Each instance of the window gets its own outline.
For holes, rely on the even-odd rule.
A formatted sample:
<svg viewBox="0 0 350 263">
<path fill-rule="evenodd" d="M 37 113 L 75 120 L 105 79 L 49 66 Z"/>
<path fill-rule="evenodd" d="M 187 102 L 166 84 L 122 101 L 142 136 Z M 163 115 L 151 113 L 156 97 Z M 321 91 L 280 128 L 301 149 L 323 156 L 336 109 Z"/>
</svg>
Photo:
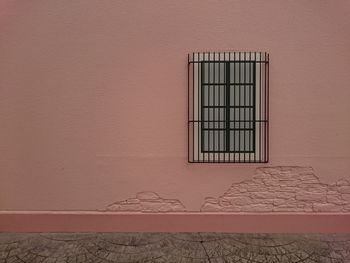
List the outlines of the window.
<svg viewBox="0 0 350 263">
<path fill-rule="evenodd" d="M 189 54 L 188 97 L 188 162 L 268 162 L 268 65 L 269 57 L 267 53 L 249 52 L 221 52 L 219 53 L 195 53 Z"/>
</svg>

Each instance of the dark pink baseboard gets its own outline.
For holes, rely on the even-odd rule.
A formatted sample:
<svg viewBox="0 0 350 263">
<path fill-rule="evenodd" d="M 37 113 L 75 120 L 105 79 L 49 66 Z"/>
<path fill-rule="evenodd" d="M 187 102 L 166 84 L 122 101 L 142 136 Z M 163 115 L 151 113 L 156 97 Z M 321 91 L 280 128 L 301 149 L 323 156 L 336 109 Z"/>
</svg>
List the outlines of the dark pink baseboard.
<svg viewBox="0 0 350 263">
<path fill-rule="evenodd" d="M 350 233 L 350 214 L 332 213 L 313 214 L 279 213 L 270 214 L 254 213 L 239 214 L 229 213 L 157 213 L 121 213 L 99 212 L 13 212 L 5 211 L 7 212 L 0 212 L 0 232 L 224 232 L 247 233 Z"/>
</svg>

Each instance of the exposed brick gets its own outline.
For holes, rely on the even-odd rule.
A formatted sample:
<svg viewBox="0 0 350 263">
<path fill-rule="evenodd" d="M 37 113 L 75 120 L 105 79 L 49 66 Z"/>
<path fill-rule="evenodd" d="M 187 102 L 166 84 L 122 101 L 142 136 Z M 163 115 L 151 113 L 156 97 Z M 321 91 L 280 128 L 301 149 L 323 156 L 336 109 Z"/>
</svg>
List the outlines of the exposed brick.
<svg viewBox="0 0 350 263">
<path fill-rule="evenodd" d="M 313 205 L 313 210 L 316 212 L 335 212 L 340 211 L 342 210 L 342 206 L 339 206 L 335 204 L 327 203 L 316 203 L 314 204 Z"/>
<path fill-rule="evenodd" d="M 269 189 L 263 184 L 252 184 L 248 186 L 247 191 L 250 192 L 256 192 L 263 191 Z"/>
<path fill-rule="evenodd" d="M 349 186 L 350 184 L 350 182 L 348 180 L 344 179 L 340 179 L 340 180 L 336 182 L 336 185 L 341 186 Z"/>
<path fill-rule="evenodd" d="M 345 186 L 340 186 L 338 187 L 338 191 L 343 194 L 350 194 L 350 185 L 348 186 L 343 185 Z"/>
<path fill-rule="evenodd" d="M 278 191 L 284 192 L 295 193 L 296 191 L 296 187 L 284 187 L 280 186 Z"/>
<path fill-rule="evenodd" d="M 278 206 L 273 208 L 273 212 L 305 212 L 305 209 L 302 207 L 285 206 Z"/>
<path fill-rule="evenodd" d="M 295 198 L 295 193 L 293 192 L 276 192 L 275 194 L 275 198 L 288 199 Z"/>
<path fill-rule="evenodd" d="M 318 177 L 317 177 L 312 173 L 302 173 L 300 176 L 300 180 L 304 182 L 305 183 L 318 183 L 319 181 Z"/>
<path fill-rule="evenodd" d="M 269 179 L 264 179 L 264 184 L 268 186 L 280 186 L 280 180 L 272 178 L 267 178 Z"/>
<path fill-rule="evenodd" d="M 286 186 L 289 187 L 295 187 L 300 184 L 301 184 L 301 181 L 297 180 L 280 180 L 279 182 L 282 187 Z"/>
<path fill-rule="evenodd" d="M 230 188 L 221 196 L 217 198 L 213 197 L 207 197 L 200 210 L 204 212 L 309 212 L 350 212 L 350 182 L 345 179 L 340 180 L 332 184 L 326 184 L 321 182 L 314 173 L 312 167 L 296 167 L 292 166 L 284 167 L 266 167 L 258 168 L 253 178 L 242 182 L 232 184 Z M 107 207 L 107 211 L 126 212 L 177 212 L 186 211 L 184 206 L 178 199 L 167 199 L 160 197 L 157 193 L 146 191 L 137 193 L 135 197 L 113 203 Z"/>
<path fill-rule="evenodd" d="M 347 203 L 350 203 L 350 194 L 342 194 L 341 196 L 343 200 Z"/>
<path fill-rule="evenodd" d="M 350 204 L 348 204 L 346 205 L 343 206 L 344 211 L 350 212 Z"/>
<path fill-rule="evenodd" d="M 346 203 L 346 200 L 345 202 L 340 194 L 334 194 L 332 195 L 327 195 L 327 203 L 338 204 L 336 205 L 341 205 Z M 350 200 L 350 194 L 349 196 L 349 202 Z"/>
<path fill-rule="evenodd" d="M 228 207 L 224 207 L 219 211 L 226 212 L 241 212 L 241 207 L 236 207 L 230 206 Z"/>
<path fill-rule="evenodd" d="M 206 211 L 215 210 L 215 211 L 250 212 L 284 212 L 345 212 L 349 211 L 350 201 L 350 184 L 348 180 L 343 179 L 333 184 L 321 183 L 311 167 L 280 166 L 278 167 L 261 167 L 257 169 L 253 179 L 233 184 L 230 189 L 219 198 L 221 200 L 206 200 L 203 206 Z"/>
<path fill-rule="evenodd" d="M 157 200 L 155 201 L 150 201 L 142 202 L 142 210 L 146 212 L 153 212 L 155 211 L 160 212 L 173 211 L 173 207 L 172 207 L 171 203 L 164 202 L 160 202 Z"/>
<path fill-rule="evenodd" d="M 289 202 L 285 199 L 275 199 L 273 202 L 274 206 L 279 206 L 287 204 Z"/>
<path fill-rule="evenodd" d="M 252 203 L 255 204 L 273 204 L 275 199 L 252 199 Z"/>
<path fill-rule="evenodd" d="M 210 203 L 206 203 L 204 204 L 203 204 L 200 210 L 203 212 L 214 212 L 223 210 L 223 208 L 218 204 Z"/>
<path fill-rule="evenodd" d="M 321 193 L 326 193 L 327 191 L 327 185 L 322 184 L 318 183 L 313 184 L 311 183 L 305 183 L 301 184 L 297 187 L 308 192 Z"/>
<path fill-rule="evenodd" d="M 173 199 L 167 199 L 161 198 L 157 193 L 146 191 L 148 192 L 141 192 L 136 194 L 136 198 L 130 198 L 126 200 L 116 202 L 106 207 L 108 211 L 123 212 L 181 212 L 186 210 L 183 204 L 179 200 Z"/>
<path fill-rule="evenodd" d="M 217 204 L 218 202 L 217 198 L 211 197 L 206 197 L 205 200 L 206 203 L 210 203 Z"/>
<path fill-rule="evenodd" d="M 253 204 L 251 205 L 241 206 L 241 211 L 244 212 L 269 212 L 273 211 L 273 205 L 271 204 Z"/>
<path fill-rule="evenodd" d="M 232 205 L 240 206 L 243 205 L 248 205 L 253 203 L 252 199 L 248 196 L 238 196 L 234 197 L 225 197 L 227 201 L 228 199 L 231 204 Z"/>
<path fill-rule="evenodd" d="M 230 207 L 231 205 L 230 201 L 226 199 L 219 199 L 219 205 L 222 207 Z"/>
<path fill-rule="evenodd" d="M 296 194 L 296 198 L 297 200 L 306 201 L 326 201 L 326 195 L 322 193 L 317 193 L 311 192 L 301 191 Z"/>
<path fill-rule="evenodd" d="M 135 198 L 131 198 L 129 199 L 128 199 L 124 201 L 120 202 L 122 203 L 131 204 L 140 204 L 140 200 Z"/>
<path fill-rule="evenodd" d="M 309 203 L 305 204 L 303 210 L 304 208 L 304 212 L 313 212 L 313 204 L 312 203 Z"/>
<path fill-rule="evenodd" d="M 272 192 L 255 192 L 250 195 L 252 199 L 271 199 L 276 198 L 276 193 Z"/>
</svg>

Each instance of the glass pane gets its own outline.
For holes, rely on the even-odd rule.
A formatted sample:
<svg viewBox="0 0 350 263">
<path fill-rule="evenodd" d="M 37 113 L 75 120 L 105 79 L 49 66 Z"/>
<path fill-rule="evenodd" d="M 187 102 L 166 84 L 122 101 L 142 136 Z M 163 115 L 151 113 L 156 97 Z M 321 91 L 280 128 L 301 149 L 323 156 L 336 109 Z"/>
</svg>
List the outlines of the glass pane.
<svg viewBox="0 0 350 263">
<path fill-rule="evenodd" d="M 236 121 L 231 120 L 230 124 L 230 128 L 233 129 L 243 129 L 241 128 L 250 129 L 254 129 L 254 125 L 255 121 L 254 120 L 250 121 L 242 121 L 234 120 Z"/>
<path fill-rule="evenodd" d="M 230 128 L 234 129 L 239 128 L 253 128 L 254 120 L 254 109 L 252 108 L 231 108 L 230 111 Z"/>
<path fill-rule="evenodd" d="M 203 108 L 202 114 L 203 113 L 202 119 L 203 123 L 203 128 L 224 128 L 227 126 L 225 125 L 226 119 L 226 109 L 224 108 Z"/>
<path fill-rule="evenodd" d="M 254 66 L 254 62 L 231 62 L 230 65 L 230 77 L 231 83 L 253 83 Z"/>
<path fill-rule="evenodd" d="M 230 131 L 230 151 L 241 152 L 250 152 L 254 151 L 254 148 L 253 143 L 254 145 L 253 136 L 254 135 L 253 131 L 246 131 L 236 130 L 234 131 Z"/>
<path fill-rule="evenodd" d="M 230 88 L 230 105 L 233 106 L 253 106 L 253 95 L 254 89 L 253 85 L 231 85 Z"/>
<path fill-rule="evenodd" d="M 221 121 L 225 121 L 226 119 L 226 109 L 224 108 L 203 108 L 203 113 L 202 120 L 205 121 L 216 121 L 220 120 Z"/>
<path fill-rule="evenodd" d="M 231 119 L 238 120 L 243 120 L 248 121 L 253 120 L 253 109 L 251 108 L 231 108 L 230 111 L 230 115 Z"/>
<path fill-rule="evenodd" d="M 226 137 L 226 131 L 216 130 L 204 130 L 202 134 L 202 151 L 225 151 Z"/>
<path fill-rule="evenodd" d="M 225 103 L 226 97 L 226 86 L 222 85 L 203 85 L 202 88 L 203 86 L 202 92 L 203 92 L 202 96 L 203 96 L 202 100 L 203 106 L 224 106 L 227 104 Z"/>
<path fill-rule="evenodd" d="M 224 121 L 202 121 L 202 128 L 205 129 L 212 129 L 216 128 L 217 130 L 217 128 L 224 129 L 226 128 L 226 122 Z"/>
<path fill-rule="evenodd" d="M 226 73 L 225 75 L 226 67 L 225 62 L 203 62 L 202 65 L 203 82 L 206 83 L 225 83 Z"/>
</svg>

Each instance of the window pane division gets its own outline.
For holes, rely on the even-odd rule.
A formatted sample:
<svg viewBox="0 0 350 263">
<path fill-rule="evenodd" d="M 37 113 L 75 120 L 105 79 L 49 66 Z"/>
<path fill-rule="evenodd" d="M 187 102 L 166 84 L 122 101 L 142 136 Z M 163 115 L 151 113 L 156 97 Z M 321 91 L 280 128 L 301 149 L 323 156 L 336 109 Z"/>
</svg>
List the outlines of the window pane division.
<svg viewBox="0 0 350 263">
<path fill-rule="evenodd" d="M 232 62 L 202 62 L 202 136 L 202 152 L 254 152 L 254 134 L 255 127 L 253 124 L 253 116 L 254 106 L 253 95 L 255 90 L 254 85 L 254 62 Z M 209 137 L 214 138 L 210 143 Z M 213 74 L 210 74 L 211 70 Z"/>
<path fill-rule="evenodd" d="M 237 62 L 229 62 L 234 64 L 230 72 L 230 83 L 231 95 L 230 99 L 232 115 L 233 116 L 230 121 L 234 120 L 230 128 L 230 151 L 235 152 L 250 153 L 255 151 L 255 139 L 254 141 L 255 129 L 254 121 L 255 103 L 254 99 L 255 93 L 255 63 L 251 61 L 239 61 Z"/>
<path fill-rule="evenodd" d="M 226 63 L 222 62 L 202 62 L 202 111 L 202 136 L 201 145 L 202 152 L 226 152 L 226 134 L 227 126 L 226 122 L 227 118 L 226 101 Z"/>
<path fill-rule="evenodd" d="M 223 52 L 221 53 L 194 53 L 189 56 L 189 134 L 188 138 L 189 144 L 189 162 L 267 162 L 268 158 L 268 104 L 268 57 L 267 53 L 249 52 Z"/>
</svg>

